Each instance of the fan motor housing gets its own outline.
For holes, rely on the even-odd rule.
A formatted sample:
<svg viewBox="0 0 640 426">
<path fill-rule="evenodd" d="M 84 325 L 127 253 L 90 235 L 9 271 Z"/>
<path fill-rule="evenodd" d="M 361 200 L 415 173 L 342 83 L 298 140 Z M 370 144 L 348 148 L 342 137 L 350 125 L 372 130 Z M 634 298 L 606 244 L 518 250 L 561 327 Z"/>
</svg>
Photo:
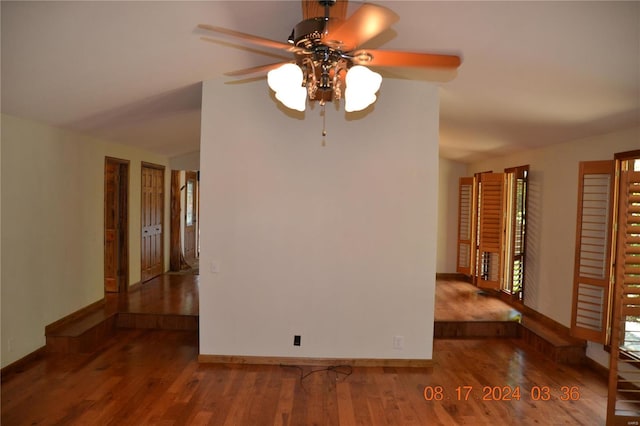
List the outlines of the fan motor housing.
<svg viewBox="0 0 640 426">
<path fill-rule="evenodd" d="M 312 50 L 314 46 L 320 43 L 321 38 L 327 27 L 327 19 L 319 17 L 303 20 L 294 27 L 290 40 L 293 41 L 294 45 L 305 49 Z"/>
</svg>

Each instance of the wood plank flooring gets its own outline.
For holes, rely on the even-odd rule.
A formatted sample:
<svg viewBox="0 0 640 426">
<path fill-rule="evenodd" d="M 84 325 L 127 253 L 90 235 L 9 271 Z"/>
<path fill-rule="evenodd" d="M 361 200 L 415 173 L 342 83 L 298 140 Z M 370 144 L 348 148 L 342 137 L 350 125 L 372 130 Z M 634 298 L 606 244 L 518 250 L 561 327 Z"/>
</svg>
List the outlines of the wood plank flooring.
<svg viewBox="0 0 640 426">
<path fill-rule="evenodd" d="M 605 380 L 585 367 L 557 364 L 527 348 L 522 340 L 509 338 L 456 340 L 438 339 L 434 341 L 433 368 L 353 368 L 350 375 L 324 371 L 300 378 L 314 368 L 244 365 L 198 364 L 198 332 L 193 330 L 117 329 L 98 352 L 72 354 L 44 353 L 2 377 L 0 425 L 9 425 L 395 425 L 603 425 L 605 420 L 607 390 Z M 176 276 L 164 276 L 128 296 L 132 300 L 111 302 L 132 313 L 198 315 L 197 276 L 184 274 Z M 500 321 L 513 315 L 513 310 L 501 301 L 478 294 L 476 287 L 438 282 L 436 289 L 436 320 L 457 320 Z M 568 401 L 563 400 L 567 391 L 578 391 L 578 397 Z M 514 398 L 516 388 L 520 393 L 519 401 Z"/>
<path fill-rule="evenodd" d="M 187 271 L 186 273 L 176 274 L 164 274 L 142 284 L 136 289 L 127 293 L 106 294 L 107 308 L 113 312 L 149 314 L 199 315 L 199 294 L 198 290 L 199 276 Z"/>
<path fill-rule="evenodd" d="M 471 284 L 464 282 L 452 280 L 437 280 L 435 294 L 435 308 L 434 317 L 436 321 L 512 321 L 520 318 L 520 313 L 504 302 L 495 297 L 491 297 L 476 287 Z"/>
<path fill-rule="evenodd" d="M 300 369 L 275 366 L 224 365 L 197 364 L 198 339 L 195 331 L 135 330 L 120 329 L 103 351 L 90 354 L 49 354 L 7 377 L 2 377 L 1 425 L 205 425 L 499 425 L 603 425 L 605 420 L 606 386 L 604 380 L 589 370 L 556 364 L 524 349 L 517 340 L 505 339 L 459 340 L 435 340 L 434 345 L 434 368 L 354 368 L 350 375 L 319 371 L 301 380 Z M 579 399 L 572 401 L 561 401 L 564 386 L 579 390 Z M 504 400 L 508 391 L 520 389 L 520 400 Z M 544 402 L 531 393 L 547 389 L 550 399 Z M 310 372 L 312 367 L 303 367 L 304 374 Z M 465 392 L 470 387 L 469 397 L 465 401 Z"/>
</svg>

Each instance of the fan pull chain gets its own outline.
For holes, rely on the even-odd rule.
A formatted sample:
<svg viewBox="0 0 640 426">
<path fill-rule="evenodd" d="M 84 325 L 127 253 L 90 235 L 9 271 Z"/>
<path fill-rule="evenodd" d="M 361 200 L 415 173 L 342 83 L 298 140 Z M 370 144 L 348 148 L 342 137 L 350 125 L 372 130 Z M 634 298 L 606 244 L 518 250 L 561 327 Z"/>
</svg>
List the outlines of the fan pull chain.
<svg viewBox="0 0 640 426">
<path fill-rule="evenodd" d="M 321 114 L 323 118 L 323 126 L 322 135 L 323 137 L 322 142 L 322 147 L 326 146 L 326 142 L 325 138 L 327 134 L 326 127 L 326 103 L 322 101 L 321 105 L 322 109 Z"/>
</svg>

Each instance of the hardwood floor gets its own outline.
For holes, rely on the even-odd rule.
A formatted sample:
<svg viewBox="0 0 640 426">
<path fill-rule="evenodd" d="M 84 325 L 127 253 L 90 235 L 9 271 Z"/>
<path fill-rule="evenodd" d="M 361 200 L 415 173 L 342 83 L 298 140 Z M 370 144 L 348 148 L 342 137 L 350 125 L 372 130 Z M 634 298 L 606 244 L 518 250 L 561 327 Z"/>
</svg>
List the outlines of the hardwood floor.
<svg viewBox="0 0 640 426">
<path fill-rule="evenodd" d="M 107 294 L 107 309 L 114 312 L 127 313 L 190 315 L 199 315 L 199 294 L 198 290 L 199 276 L 187 271 L 183 274 L 164 274 L 142 284 L 135 290 L 127 293 Z"/>
<path fill-rule="evenodd" d="M 520 312 L 514 309 L 510 306 L 497 298 L 488 296 L 481 290 L 471 284 L 464 282 L 452 280 L 437 280 L 436 284 L 434 317 L 436 321 L 510 321 L 520 316 Z"/>
<path fill-rule="evenodd" d="M 523 425 L 543 424 L 604 425 L 606 385 L 596 374 L 586 369 L 561 366 L 522 349 L 517 340 L 506 339 L 460 340 L 438 340 L 434 342 L 434 368 L 354 368 L 349 376 L 328 371 L 315 373 L 301 380 L 299 369 L 274 366 L 223 365 L 197 364 L 197 333 L 193 331 L 119 330 L 103 351 L 90 354 L 49 354 L 25 367 L 23 371 L 2 379 L 2 425 L 131 425 L 154 424 L 197 425 L 450 425 L 460 424 Z M 580 396 L 573 401 L 561 401 L 564 386 L 578 390 Z M 498 400 L 517 387 L 520 391 L 520 400 Z M 534 401 L 538 390 L 544 391 L 548 386 L 550 399 Z M 464 393 L 472 387 L 467 401 Z M 481 401 L 487 394 L 491 401 Z M 460 398 L 455 390 L 461 386 Z M 313 369 L 304 367 L 305 374 Z"/>
<path fill-rule="evenodd" d="M 97 352 L 72 354 L 44 353 L 2 377 L 0 423 L 4 425 L 231 425 L 603 425 L 605 420 L 607 390 L 605 380 L 585 367 L 558 364 L 527 348 L 521 339 L 500 338 L 496 339 L 434 340 L 433 368 L 357 368 L 313 373 L 302 379 L 300 375 L 310 373 L 314 368 L 246 365 L 198 364 L 198 332 L 193 330 L 182 331 L 120 328 Z M 177 276 L 163 276 L 134 294 L 124 307 L 129 312 L 197 314 L 197 276 L 184 274 Z M 436 319 L 489 320 L 510 317 L 512 309 L 498 300 L 479 295 L 474 287 L 461 285 L 445 286 L 436 286 Z"/>
</svg>

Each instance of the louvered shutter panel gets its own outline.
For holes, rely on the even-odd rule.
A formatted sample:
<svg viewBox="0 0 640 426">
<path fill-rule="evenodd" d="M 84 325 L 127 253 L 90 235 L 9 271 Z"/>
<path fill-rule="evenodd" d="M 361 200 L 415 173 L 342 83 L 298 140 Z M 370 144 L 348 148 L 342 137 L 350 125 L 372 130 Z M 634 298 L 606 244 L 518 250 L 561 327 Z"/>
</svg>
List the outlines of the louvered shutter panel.
<svg viewBox="0 0 640 426">
<path fill-rule="evenodd" d="M 504 224 L 504 211 L 505 197 L 504 183 L 505 175 L 501 173 L 487 173 L 480 176 L 481 183 L 479 207 L 479 241 L 478 278 L 477 285 L 481 288 L 497 290 L 501 288 L 503 256 Z"/>
<path fill-rule="evenodd" d="M 638 424 L 633 422 L 640 421 L 640 409 L 637 404 L 638 389 L 640 385 L 640 339 L 637 332 L 627 325 L 627 320 L 637 323 L 640 315 L 640 172 L 625 172 L 621 173 L 620 184 L 619 219 L 618 223 L 615 292 L 612 327 L 608 407 L 607 412 L 607 424 Z"/>
<path fill-rule="evenodd" d="M 473 225 L 474 199 L 473 195 L 474 181 L 474 177 L 462 177 L 459 181 L 458 218 L 458 233 L 457 256 L 457 272 L 467 275 L 472 275 L 473 255 L 473 236 L 474 238 Z"/>
<path fill-rule="evenodd" d="M 574 265 L 573 298 L 571 332 L 573 336 L 600 343 L 605 343 L 607 339 L 607 326 L 610 313 L 611 240 L 612 224 L 612 197 L 614 181 L 614 162 L 610 161 L 580 162 L 575 261 Z"/>
</svg>

